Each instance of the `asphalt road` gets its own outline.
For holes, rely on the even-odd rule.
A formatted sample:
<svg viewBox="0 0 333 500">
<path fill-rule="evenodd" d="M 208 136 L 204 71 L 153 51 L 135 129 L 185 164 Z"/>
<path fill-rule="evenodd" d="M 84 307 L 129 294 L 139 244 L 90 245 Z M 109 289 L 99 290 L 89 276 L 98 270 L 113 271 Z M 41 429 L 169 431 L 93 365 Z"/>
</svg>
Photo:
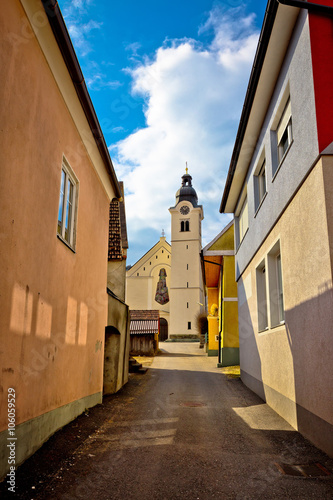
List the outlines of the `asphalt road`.
<svg viewBox="0 0 333 500">
<path fill-rule="evenodd" d="M 282 474 L 276 464 L 304 465 L 317 462 L 333 473 L 333 461 L 303 438 L 237 379 L 229 378 L 216 367 L 216 358 L 208 358 L 196 343 L 162 343 L 163 355 L 156 357 L 146 375 L 135 375 L 118 395 L 108 398 L 103 408 L 103 415 L 93 429 L 83 432 L 89 416 L 71 425 L 79 439 L 66 458 L 58 457 L 58 463 L 51 463 L 52 449 L 56 450 L 59 439 L 66 439 L 70 446 L 70 437 L 54 436 L 46 448 L 22 466 L 18 479 L 25 482 L 26 488 L 19 498 L 39 500 L 52 499 L 70 500 L 77 499 L 105 500 L 144 499 L 158 500 L 261 499 L 314 499 L 321 500 L 333 498 L 333 476 L 311 477 L 296 477 Z"/>
</svg>

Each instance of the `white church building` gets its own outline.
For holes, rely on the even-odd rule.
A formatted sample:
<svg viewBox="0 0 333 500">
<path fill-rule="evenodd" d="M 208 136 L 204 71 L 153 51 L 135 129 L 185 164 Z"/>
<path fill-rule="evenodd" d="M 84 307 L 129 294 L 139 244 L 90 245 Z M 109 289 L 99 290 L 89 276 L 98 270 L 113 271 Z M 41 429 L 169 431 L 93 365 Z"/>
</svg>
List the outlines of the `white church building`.
<svg viewBox="0 0 333 500">
<path fill-rule="evenodd" d="M 202 205 L 198 205 L 198 196 L 192 185 L 192 177 L 188 173 L 186 168 L 186 173 L 182 177 L 182 184 L 176 195 L 176 202 L 174 207 L 168 208 L 171 215 L 171 246 L 164 236 L 126 272 L 126 302 L 132 310 L 158 310 L 160 314 L 160 340 L 173 339 L 187 339 L 197 337 L 196 322 L 196 316 L 204 310 L 204 293 L 202 277 L 200 254 L 202 248 L 201 241 L 201 222 L 204 218 Z"/>
</svg>

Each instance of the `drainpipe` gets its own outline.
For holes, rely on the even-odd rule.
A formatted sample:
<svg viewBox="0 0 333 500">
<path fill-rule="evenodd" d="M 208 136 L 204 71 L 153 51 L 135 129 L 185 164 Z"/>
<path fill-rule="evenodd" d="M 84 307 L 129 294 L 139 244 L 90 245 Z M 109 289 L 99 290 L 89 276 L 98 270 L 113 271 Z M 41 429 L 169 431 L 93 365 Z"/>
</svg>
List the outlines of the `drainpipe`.
<svg viewBox="0 0 333 500">
<path fill-rule="evenodd" d="M 308 1 L 300 0 L 277 0 L 280 4 L 303 9 L 307 9 L 310 12 L 321 14 L 325 14 L 328 15 L 333 16 L 333 7 L 328 6 L 309 2 Z"/>
</svg>

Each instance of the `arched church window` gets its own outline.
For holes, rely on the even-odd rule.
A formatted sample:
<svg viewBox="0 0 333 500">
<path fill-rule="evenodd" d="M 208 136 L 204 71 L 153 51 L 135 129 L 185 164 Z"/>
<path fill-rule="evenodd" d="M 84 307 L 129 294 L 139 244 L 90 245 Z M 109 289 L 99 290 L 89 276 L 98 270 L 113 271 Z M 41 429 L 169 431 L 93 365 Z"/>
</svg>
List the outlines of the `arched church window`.
<svg viewBox="0 0 333 500">
<path fill-rule="evenodd" d="M 189 231 L 189 222 L 187 219 L 185 222 L 185 231 Z"/>
<path fill-rule="evenodd" d="M 181 232 L 184 232 L 185 230 L 185 221 L 181 221 Z"/>
</svg>

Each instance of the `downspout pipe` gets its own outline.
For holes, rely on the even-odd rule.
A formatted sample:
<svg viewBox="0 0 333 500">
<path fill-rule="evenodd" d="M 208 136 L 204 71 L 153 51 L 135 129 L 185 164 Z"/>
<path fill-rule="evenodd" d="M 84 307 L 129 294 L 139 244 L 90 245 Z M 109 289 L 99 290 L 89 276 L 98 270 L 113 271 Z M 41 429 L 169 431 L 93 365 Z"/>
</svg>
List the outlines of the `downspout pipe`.
<svg viewBox="0 0 333 500">
<path fill-rule="evenodd" d="M 280 4 L 289 6 L 303 9 L 307 9 L 309 12 L 326 15 L 333 16 L 333 7 L 328 6 L 314 3 L 308 1 L 300 0 L 278 0 L 276 1 Z"/>
</svg>

